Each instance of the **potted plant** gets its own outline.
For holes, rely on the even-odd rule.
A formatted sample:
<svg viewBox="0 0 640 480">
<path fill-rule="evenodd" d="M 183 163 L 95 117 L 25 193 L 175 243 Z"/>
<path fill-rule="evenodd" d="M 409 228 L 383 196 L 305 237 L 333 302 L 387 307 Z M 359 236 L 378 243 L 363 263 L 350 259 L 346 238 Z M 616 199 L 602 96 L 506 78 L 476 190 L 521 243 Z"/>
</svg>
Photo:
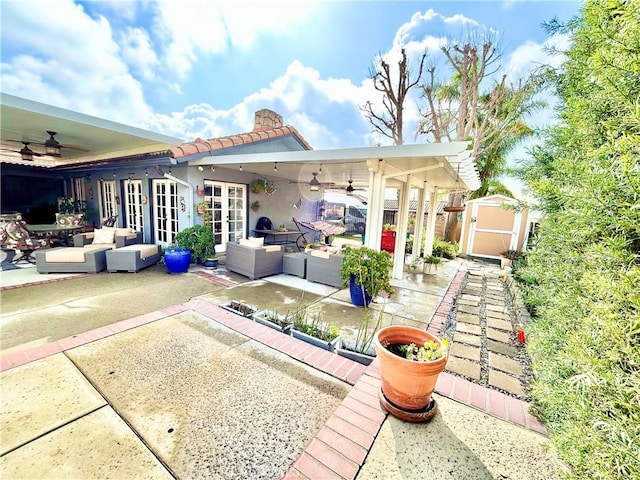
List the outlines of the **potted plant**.
<svg viewBox="0 0 640 480">
<path fill-rule="evenodd" d="M 252 316 L 253 320 L 261 324 L 286 334 L 289 334 L 292 327 L 293 321 L 289 315 L 283 315 L 271 310 L 264 310 L 257 313 Z"/>
<path fill-rule="evenodd" d="M 253 180 L 250 186 L 251 192 L 255 194 L 258 194 L 266 189 L 268 185 L 268 183 L 266 179 L 257 179 Z"/>
<path fill-rule="evenodd" d="M 433 255 L 429 255 L 423 258 L 423 272 L 426 274 L 434 274 L 438 266 L 441 262 L 440 258 Z"/>
<path fill-rule="evenodd" d="M 376 355 L 375 350 L 372 345 L 375 335 L 381 326 L 384 313 L 384 304 L 381 309 L 377 311 L 375 320 L 372 323 L 373 310 L 365 306 L 365 312 L 361 321 L 355 341 L 352 341 L 342 338 L 336 351 L 336 353 L 341 356 L 365 365 L 369 365 L 374 359 Z"/>
<path fill-rule="evenodd" d="M 292 325 L 291 332 L 292 336 L 323 349 L 333 352 L 340 340 L 339 334 L 339 330 L 336 326 L 330 325 L 323 321 L 321 312 L 310 314 L 306 307 L 295 312 L 292 317 Z"/>
<path fill-rule="evenodd" d="M 382 232 L 381 245 L 381 249 L 391 253 L 393 253 L 395 248 L 395 241 L 396 231 L 395 233 L 396 226 L 393 224 L 384 224 Z"/>
<path fill-rule="evenodd" d="M 180 248 L 189 250 L 192 254 L 192 258 L 201 263 L 206 259 L 215 254 L 215 237 L 211 228 L 204 225 L 194 225 L 196 226 L 186 228 L 177 234 L 175 238 L 175 244 Z"/>
<path fill-rule="evenodd" d="M 191 261 L 191 253 L 189 249 L 185 249 L 175 245 L 170 245 L 163 253 L 165 265 L 169 274 L 181 274 L 187 272 Z"/>
<path fill-rule="evenodd" d="M 281 224 L 279 228 L 279 232 L 286 232 L 287 230 L 284 224 Z"/>
<path fill-rule="evenodd" d="M 439 374 L 444 370 L 448 357 L 448 342 L 418 328 L 400 325 L 392 325 L 380 329 L 375 336 L 374 345 L 379 362 L 382 383 L 380 399 L 383 407 L 392 414 L 404 420 L 415 422 L 429 421 L 435 414 L 436 409 L 435 402 L 431 397 Z"/>
<path fill-rule="evenodd" d="M 218 265 L 218 260 L 214 255 L 209 257 L 204 260 L 203 265 L 207 268 L 212 269 L 217 267 Z"/>
<path fill-rule="evenodd" d="M 259 210 L 260 206 L 260 202 L 256 200 L 251 203 L 251 207 L 252 211 L 256 212 Z"/>
<path fill-rule="evenodd" d="M 349 285 L 352 304 L 359 306 L 363 306 L 369 303 L 374 296 L 378 296 L 382 291 L 390 295 L 394 292 L 390 284 L 390 270 L 393 264 L 390 255 L 384 251 L 378 251 L 365 247 L 355 248 L 347 247 L 340 268 L 340 277 L 343 289 Z"/>
<path fill-rule="evenodd" d="M 507 250 L 500 253 L 501 257 L 501 269 L 505 269 L 506 267 L 511 266 L 513 262 L 519 259 L 522 254 L 519 250 Z"/>
<path fill-rule="evenodd" d="M 203 201 L 196 204 L 197 213 L 200 214 L 204 215 L 207 209 L 208 205 L 209 204 L 205 201 Z"/>
<path fill-rule="evenodd" d="M 252 318 L 253 315 L 258 312 L 258 308 L 244 303 L 236 300 L 223 304 L 219 306 L 224 309 L 237 314 L 244 317 L 248 318 Z"/>
</svg>

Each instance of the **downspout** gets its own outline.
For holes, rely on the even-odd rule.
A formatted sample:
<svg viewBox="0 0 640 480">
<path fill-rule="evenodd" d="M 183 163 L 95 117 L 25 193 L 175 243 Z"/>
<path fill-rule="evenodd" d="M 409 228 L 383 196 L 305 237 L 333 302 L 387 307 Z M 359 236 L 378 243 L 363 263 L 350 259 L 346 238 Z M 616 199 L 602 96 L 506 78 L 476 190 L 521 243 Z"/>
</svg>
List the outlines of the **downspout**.
<svg viewBox="0 0 640 480">
<path fill-rule="evenodd" d="M 189 183 L 172 175 L 168 173 L 164 173 L 163 176 L 166 178 L 176 182 L 182 185 L 187 187 L 189 191 L 189 196 L 187 208 L 190 213 L 189 216 L 189 227 L 194 226 L 194 191 L 193 186 Z"/>
</svg>

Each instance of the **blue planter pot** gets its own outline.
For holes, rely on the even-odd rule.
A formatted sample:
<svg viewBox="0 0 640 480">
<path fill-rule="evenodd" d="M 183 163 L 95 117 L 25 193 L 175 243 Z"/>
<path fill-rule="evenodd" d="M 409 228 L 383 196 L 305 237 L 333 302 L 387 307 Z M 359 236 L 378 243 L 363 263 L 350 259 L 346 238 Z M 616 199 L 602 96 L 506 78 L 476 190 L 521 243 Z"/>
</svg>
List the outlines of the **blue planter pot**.
<svg viewBox="0 0 640 480">
<path fill-rule="evenodd" d="M 350 295 L 351 300 L 353 304 L 359 307 L 363 307 L 368 304 L 372 301 L 372 297 L 366 293 L 363 297 L 363 291 L 362 286 L 355 283 L 355 277 L 352 275 L 350 279 L 349 287 Z"/>
<path fill-rule="evenodd" d="M 167 270 L 170 274 L 181 274 L 187 272 L 191 261 L 191 255 L 190 251 L 186 249 L 176 248 L 172 248 L 165 249 L 164 259 L 165 257 L 165 263 Z"/>
</svg>

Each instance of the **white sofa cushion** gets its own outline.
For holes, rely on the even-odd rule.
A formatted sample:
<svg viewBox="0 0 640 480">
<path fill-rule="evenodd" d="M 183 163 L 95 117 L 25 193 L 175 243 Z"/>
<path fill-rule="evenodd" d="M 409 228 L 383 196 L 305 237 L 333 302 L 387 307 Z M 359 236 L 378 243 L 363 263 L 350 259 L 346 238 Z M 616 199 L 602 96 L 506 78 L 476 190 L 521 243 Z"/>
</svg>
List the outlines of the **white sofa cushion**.
<svg viewBox="0 0 640 480">
<path fill-rule="evenodd" d="M 115 241 L 115 237 L 116 229 L 111 227 L 102 227 L 102 228 L 94 230 L 93 244 L 113 244 Z"/>
<path fill-rule="evenodd" d="M 251 247 L 256 248 L 262 247 L 264 244 L 264 237 L 254 238 L 256 237 L 250 237 L 246 239 L 240 239 L 239 241 L 239 245 L 247 246 Z"/>
</svg>

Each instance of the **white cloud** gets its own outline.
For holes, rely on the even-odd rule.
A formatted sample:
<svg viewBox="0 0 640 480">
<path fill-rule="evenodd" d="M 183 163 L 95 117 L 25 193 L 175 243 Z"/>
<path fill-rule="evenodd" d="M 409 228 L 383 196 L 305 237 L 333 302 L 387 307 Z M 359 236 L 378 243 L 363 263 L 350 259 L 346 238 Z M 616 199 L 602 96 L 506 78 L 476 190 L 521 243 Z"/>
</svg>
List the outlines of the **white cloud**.
<svg viewBox="0 0 640 480">
<path fill-rule="evenodd" d="M 2 16 L 3 41 L 11 40 L 13 49 L 29 50 L 30 54 L 22 54 L 12 58 L 6 58 L 2 66 L 2 79 L 3 91 L 34 100 L 130 124 L 138 124 L 152 113 L 145 101 L 141 85 L 129 72 L 127 66 L 120 57 L 120 48 L 114 40 L 109 22 L 102 16 L 94 19 L 87 15 L 82 7 L 67 0 L 52 2 L 27 1 L 4 2 Z"/>
<path fill-rule="evenodd" d="M 122 56 L 129 66 L 141 76 L 144 80 L 153 80 L 156 76 L 156 71 L 159 65 L 159 61 L 147 32 L 140 28 L 128 28 L 121 36 L 120 41 L 122 52 Z"/>
<path fill-rule="evenodd" d="M 158 15 L 155 28 L 156 34 L 166 42 L 166 62 L 174 67 L 173 71 L 184 78 L 200 54 L 214 55 L 226 52 L 232 45 L 246 49 L 255 43 L 260 35 L 265 33 L 281 35 L 291 31 L 310 18 L 316 5 L 316 1 L 298 2 L 277 1 L 273 2 L 260 1 L 202 0 L 190 0 L 178 2 L 173 0 L 160 0 L 155 5 Z"/>
</svg>

